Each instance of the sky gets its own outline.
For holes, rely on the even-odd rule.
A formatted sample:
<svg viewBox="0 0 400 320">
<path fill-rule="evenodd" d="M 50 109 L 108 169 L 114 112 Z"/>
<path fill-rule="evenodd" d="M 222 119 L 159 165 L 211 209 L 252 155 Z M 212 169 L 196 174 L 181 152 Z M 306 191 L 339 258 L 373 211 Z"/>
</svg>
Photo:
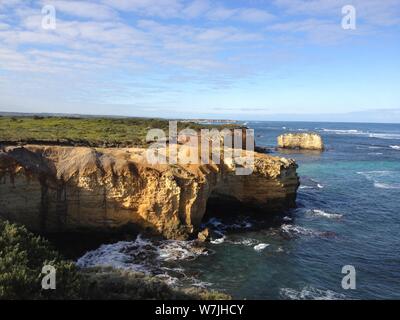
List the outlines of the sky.
<svg viewBox="0 0 400 320">
<path fill-rule="evenodd" d="M 215 118 L 249 120 L 286 120 L 400 122 L 400 0 L 213 0 L 99 0 L 95 1 L 43 0 L 0 0 L 0 111 L 95 114 L 177 118 Z M 350 4 L 355 10 L 355 29 L 343 29 L 342 22 L 345 15 L 341 9 Z M 55 25 L 43 28 L 43 22 L 49 21 L 45 8 L 49 5 L 55 9 Z"/>
</svg>

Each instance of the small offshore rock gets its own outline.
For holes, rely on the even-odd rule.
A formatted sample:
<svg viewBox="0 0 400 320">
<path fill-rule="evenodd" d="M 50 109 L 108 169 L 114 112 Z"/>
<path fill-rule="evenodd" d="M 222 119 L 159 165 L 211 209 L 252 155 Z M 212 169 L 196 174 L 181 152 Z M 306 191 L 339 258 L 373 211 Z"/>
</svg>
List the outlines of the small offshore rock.
<svg viewBox="0 0 400 320">
<path fill-rule="evenodd" d="M 278 148 L 293 149 L 313 150 L 317 150 L 324 151 L 324 144 L 322 138 L 319 134 L 312 132 L 307 133 L 288 133 L 278 136 L 277 140 L 278 144 Z"/>
</svg>

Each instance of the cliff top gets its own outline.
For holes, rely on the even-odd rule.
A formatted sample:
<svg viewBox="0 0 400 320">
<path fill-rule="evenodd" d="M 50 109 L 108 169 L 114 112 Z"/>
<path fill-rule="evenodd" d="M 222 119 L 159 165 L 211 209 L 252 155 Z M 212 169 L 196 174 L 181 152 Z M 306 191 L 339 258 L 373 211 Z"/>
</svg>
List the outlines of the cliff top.
<svg viewBox="0 0 400 320">
<path fill-rule="evenodd" d="M 130 172 L 137 175 L 137 170 L 146 169 L 154 169 L 160 172 L 170 171 L 179 176 L 202 177 L 209 171 L 219 171 L 225 166 L 225 170 L 233 172 L 234 168 L 229 160 L 221 158 L 222 165 L 217 165 L 212 161 L 208 164 L 199 163 L 183 164 L 178 163 L 173 165 L 167 164 L 150 164 L 146 157 L 146 149 L 140 148 L 101 148 L 79 147 L 52 146 L 40 145 L 25 145 L 24 147 L 12 146 L 6 146 L 4 150 L 0 150 L 0 173 L 7 168 L 22 166 L 29 171 L 39 174 L 43 174 L 53 176 L 67 180 L 76 174 L 81 175 L 87 175 L 99 171 L 106 175 L 122 174 L 124 172 Z M 289 159 L 253 152 L 254 158 L 254 174 L 260 174 L 274 178 L 278 176 L 283 168 L 295 166 L 295 162 Z M 192 148 L 185 146 L 178 146 L 178 153 L 183 154 Z M 162 148 L 157 151 L 168 158 L 168 148 Z"/>
<path fill-rule="evenodd" d="M 168 120 L 162 119 L 138 118 L 101 118 L 63 117 L 19 116 L 0 116 L 0 144 L 33 144 L 79 146 L 102 147 L 122 147 L 145 146 L 146 142 L 145 140 L 147 132 L 151 129 L 161 129 L 168 133 Z M 216 125 L 197 124 L 190 122 L 178 122 L 178 130 L 189 128 L 196 130 L 204 128 L 239 128 L 239 125 L 230 124 Z"/>
</svg>

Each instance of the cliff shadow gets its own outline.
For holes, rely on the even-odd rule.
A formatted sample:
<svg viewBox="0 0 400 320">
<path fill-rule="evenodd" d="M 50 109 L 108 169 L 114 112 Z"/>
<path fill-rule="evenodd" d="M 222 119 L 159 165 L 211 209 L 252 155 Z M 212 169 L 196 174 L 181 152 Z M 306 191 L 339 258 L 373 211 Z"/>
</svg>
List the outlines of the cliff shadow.
<svg viewBox="0 0 400 320">
<path fill-rule="evenodd" d="M 207 203 L 205 215 L 203 216 L 202 223 L 202 227 L 212 227 L 219 224 L 225 225 L 229 232 L 230 233 L 237 233 L 267 229 L 280 227 L 281 225 L 286 223 L 288 217 L 292 220 L 293 212 L 293 208 L 281 209 L 273 209 L 260 208 L 247 203 L 244 203 L 233 197 L 227 196 L 219 196 L 211 195 Z"/>
</svg>

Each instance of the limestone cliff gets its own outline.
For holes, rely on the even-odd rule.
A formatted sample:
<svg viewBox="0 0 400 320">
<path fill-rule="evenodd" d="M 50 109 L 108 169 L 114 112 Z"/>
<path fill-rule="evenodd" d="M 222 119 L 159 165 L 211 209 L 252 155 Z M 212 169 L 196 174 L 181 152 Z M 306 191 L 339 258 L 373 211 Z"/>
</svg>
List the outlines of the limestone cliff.
<svg viewBox="0 0 400 320">
<path fill-rule="evenodd" d="M 43 146 L 29 145 L 24 147 L 5 147 L 0 153 L 0 217 L 24 224 L 32 230 L 47 232 L 96 230 L 110 230 L 130 224 L 138 225 L 141 229 L 161 234 L 169 238 L 184 238 L 196 231 L 203 218 L 209 197 L 225 197 L 268 212 L 294 206 L 299 181 L 296 172 L 296 164 L 291 160 L 254 153 L 254 171 L 251 175 L 241 176 L 236 175 L 231 165 L 224 160 L 221 164 L 185 165 L 151 165 L 146 160 L 144 149 L 134 148 L 110 149 L 79 147 Z"/>
<path fill-rule="evenodd" d="M 289 133 L 281 135 L 277 139 L 279 148 L 295 149 L 314 150 L 324 150 L 324 145 L 321 136 L 318 134 L 310 132 L 312 133 Z"/>
</svg>

